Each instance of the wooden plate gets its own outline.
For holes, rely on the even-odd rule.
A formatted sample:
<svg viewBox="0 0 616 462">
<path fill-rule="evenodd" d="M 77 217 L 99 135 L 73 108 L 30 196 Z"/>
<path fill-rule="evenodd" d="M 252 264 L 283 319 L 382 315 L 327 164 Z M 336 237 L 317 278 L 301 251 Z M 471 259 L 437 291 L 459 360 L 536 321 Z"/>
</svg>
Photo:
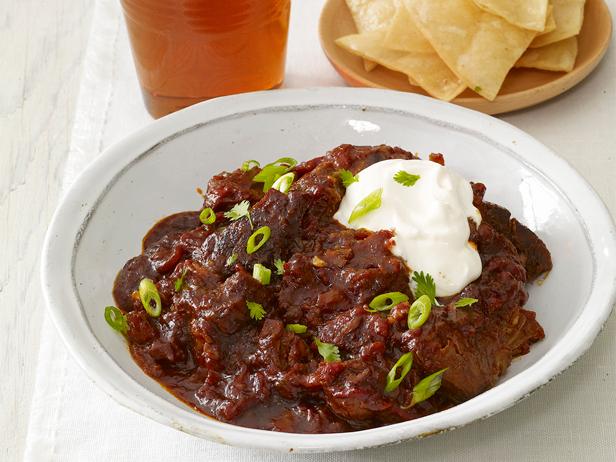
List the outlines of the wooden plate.
<svg viewBox="0 0 616 462">
<path fill-rule="evenodd" d="M 609 9 L 603 0 L 587 0 L 585 10 L 585 20 L 578 39 L 579 50 L 575 67 L 570 73 L 554 72 L 520 68 L 511 70 L 495 100 L 490 102 L 468 89 L 451 102 L 489 114 L 497 114 L 524 108 L 538 104 L 554 97 L 568 90 L 584 79 L 596 67 L 603 57 L 610 42 L 612 23 Z M 319 32 L 322 47 L 326 55 L 341 76 L 352 86 L 382 88 L 425 94 L 421 88 L 409 84 L 406 75 L 379 66 L 370 72 L 365 72 L 361 59 L 334 44 L 336 38 L 357 32 L 349 11 L 344 0 L 327 0 L 321 14 Z"/>
</svg>

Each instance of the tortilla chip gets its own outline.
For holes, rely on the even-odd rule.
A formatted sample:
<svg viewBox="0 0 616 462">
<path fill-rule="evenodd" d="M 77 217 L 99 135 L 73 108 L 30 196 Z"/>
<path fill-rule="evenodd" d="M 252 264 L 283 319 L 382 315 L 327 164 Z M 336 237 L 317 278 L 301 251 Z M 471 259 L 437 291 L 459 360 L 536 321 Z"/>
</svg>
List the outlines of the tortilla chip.
<svg viewBox="0 0 616 462">
<path fill-rule="evenodd" d="M 417 26 L 413 18 L 404 5 L 400 5 L 397 9 L 395 14 L 385 36 L 384 46 L 391 49 L 416 53 L 434 53 L 434 49 L 427 40 Z"/>
<path fill-rule="evenodd" d="M 584 16 L 584 8 L 585 0 L 552 0 L 554 11 L 554 16 L 556 28 L 550 32 L 538 35 L 533 41 L 530 46 L 532 48 L 537 48 L 578 35 L 582 27 Z"/>
<path fill-rule="evenodd" d="M 369 60 L 363 59 L 363 63 L 364 69 L 368 72 L 372 71 L 374 68 L 378 66 L 378 64 L 374 62 Z"/>
<path fill-rule="evenodd" d="M 407 53 L 399 50 L 393 50 L 385 47 L 383 43 L 386 31 L 377 30 L 359 34 L 352 34 L 341 37 L 335 40 L 336 44 L 350 52 L 365 59 L 371 60 L 381 65 L 383 62 L 392 63 Z"/>
<path fill-rule="evenodd" d="M 356 26 L 359 33 L 367 32 L 389 26 L 396 11 L 396 6 L 394 0 L 346 0 L 346 3 L 351 13 Z"/>
<path fill-rule="evenodd" d="M 430 95 L 443 100 L 451 100 L 464 90 L 465 86 L 445 64 L 436 53 L 412 53 L 389 49 L 383 46 L 384 39 L 386 31 L 377 30 L 366 33 L 350 35 L 337 39 L 336 43 L 347 50 L 365 59 L 371 60 L 392 70 L 404 73 L 409 77 L 409 82 L 413 85 L 418 85 Z"/>
<path fill-rule="evenodd" d="M 407 7 L 415 19 L 419 27 L 441 58 L 462 81 L 477 93 L 489 100 L 493 100 L 497 95 L 508 72 L 521 56 L 535 36 L 536 32 L 514 26 L 500 17 L 484 11 L 475 5 L 472 0 L 404 0 Z"/>
<path fill-rule="evenodd" d="M 409 53 L 398 59 L 394 64 L 393 69 L 408 75 L 410 85 L 419 86 L 432 96 L 442 100 L 449 101 L 453 99 L 466 89 L 466 85 L 450 70 L 437 53 Z"/>
<path fill-rule="evenodd" d="M 545 28 L 548 6 L 548 0 L 474 0 L 475 4 L 483 10 L 501 17 L 513 25 L 526 29 L 542 32 Z"/>
<path fill-rule="evenodd" d="M 578 50 L 577 37 L 571 37 L 564 40 L 547 45 L 543 47 L 535 48 L 529 48 L 516 63 L 515 67 L 520 67 L 533 68 L 551 71 L 555 71 L 570 72 L 574 68 Z"/>
<path fill-rule="evenodd" d="M 361 33 L 379 29 L 379 28 L 388 27 L 391 22 L 396 11 L 394 0 L 345 0 L 351 14 L 358 32 Z M 364 68 L 368 73 L 375 68 L 378 64 L 368 60 L 364 60 Z"/>
<path fill-rule="evenodd" d="M 545 27 L 542 33 L 542 34 L 546 34 L 556 29 L 556 24 L 554 16 L 554 9 L 553 5 L 549 4 Z"/>
</svg>

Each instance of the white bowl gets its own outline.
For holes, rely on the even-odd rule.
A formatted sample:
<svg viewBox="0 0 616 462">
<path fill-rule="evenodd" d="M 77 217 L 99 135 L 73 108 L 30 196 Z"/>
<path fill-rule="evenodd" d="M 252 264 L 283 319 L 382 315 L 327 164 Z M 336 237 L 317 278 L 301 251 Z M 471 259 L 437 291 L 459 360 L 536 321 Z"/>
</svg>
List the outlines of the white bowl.
<svg viewBox="0 0 616 462">
<path fill-rule="evenodd" d="M 572 364 L 590 345 L 606 320 L 616 299 L 616 232 L 608 212 L 593 190 L 569 165 L 530 136 L 498 119 L 422 96 L 381 90 L 333 88 L 264 92 L 221 98 L 200 104 L 157 121 L 108 149 L 81 175 L 59 206 L 48 232 L 42 258 L 42 280 L 47 304 L 58 330 L 77 361 L 97 385 L 123 405 L 160 422 L 200 437 L 233 445 L 292 451 L 331 451 L 372 447 L 445 431 L 494 414 L 516 403 Z M 547 337 L 532 347 L 530 353 L 515 361 L 494 388 L 454 408 L 416 420 L 354 433 L 315 435 L 277 433 L 240 427 L 216 421 L 190 409 L 149 378 L 134 363 L 121 336 L 108 327 L 103 318 L 103 307 L 113 303 L 111 292 L 114 277 L 125 261 L 140 252 L 140 239 L 157 219 L 177 211 L 198 209 L 202 203 L 194 188 L 205 186 L 212 174 L 236 168 L 244 159 L 272 160 L 289 154 L 299 159 L 312 158 L 341 143 L 397 145 L 424 155 L 433 152 L 444 152 L 447 163 L 469 179 L 486 183 L 488 200 L 501 204 L 544 239 L 553 256 L 554 268 L 544 284 L 531 287 L 528 307 L 535 310 Z"/>
</svg>

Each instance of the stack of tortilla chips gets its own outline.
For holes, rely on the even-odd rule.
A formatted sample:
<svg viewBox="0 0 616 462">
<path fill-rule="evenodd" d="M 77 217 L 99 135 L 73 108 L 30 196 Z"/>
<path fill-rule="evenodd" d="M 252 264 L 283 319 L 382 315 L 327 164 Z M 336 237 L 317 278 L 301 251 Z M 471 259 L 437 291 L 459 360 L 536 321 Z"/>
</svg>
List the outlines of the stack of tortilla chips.
<svg viewBox="0 0 616 462">
<path fill-rule="evenodd" d="M 338 45 L 364 59 L 364 67 L 368 72 L 378 65 L 406 74 L 411 84 L 422 88 L 429 94 L 442 100 L 452 100 L 467 87 L 489 100 L 495 99 L 509 71 L 514 67 L 527 67 L 560 72 L 570 72 L 574 67 L 578 49 L 577 37 L 582 26 L 585 0 L 346 0 L 359 33 L 342 37 L 335 41 Z"/>
</svg>

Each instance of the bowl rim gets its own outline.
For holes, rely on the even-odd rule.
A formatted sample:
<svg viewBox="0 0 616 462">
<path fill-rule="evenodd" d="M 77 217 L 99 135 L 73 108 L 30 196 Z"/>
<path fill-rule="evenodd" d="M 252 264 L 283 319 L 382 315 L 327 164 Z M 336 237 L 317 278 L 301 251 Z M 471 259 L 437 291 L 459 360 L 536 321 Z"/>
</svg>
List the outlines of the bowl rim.
<svg viewBox="0 0 616 462">
<path fill-rule="evenodd" d="M 249 93 L 219 98 L 195 105 L 149 124 L 109 147 L 87 166 L 62 198 L 53 216 L 45 238 L 41 261 L 41 280 L 44 298 L 53 322 L 66 346 L 81 367 L 96 385 L 122 405 L 154 420 L 192 435 L 235 446 L 298 452 L 340 451 L 385 445 L 444 432 L 493 415 L 511 406 L 548 382 L 567 368 L 588 349 L 606 321 L 616 300 L 616 229 L 607 208 L 591 186 L 564 160 L 526 133 L 505 122 L 478 112 L 420 95 L 389 90 L 334 88 L 291 89 Z M 450 409 L 419 419 L 357 432 L 313 435 L 273 432 L 236 426 L 197 414 L 168 401 L 141 386 L 123 371 L 98 341 L 84 316 L 70 317 L 71 313 L 83 313 L 73 282 L 74 256 L 88 220 L 104 193 L 113 186 L 113 179 L 129 168 L 140 157 L 160 144 L 210 120 L 241 113 L 282 107 L 314 109 L 321 106 L 380 108 L 409 114 L 454 126 L 505 146 L 542 175 L 569 201 L 585 231 L 593 256 L 594 274 L 590 294 L 577 319 L 560 340 L 533 365 L 504 382 L 474 398 Z"/>
</svg>

